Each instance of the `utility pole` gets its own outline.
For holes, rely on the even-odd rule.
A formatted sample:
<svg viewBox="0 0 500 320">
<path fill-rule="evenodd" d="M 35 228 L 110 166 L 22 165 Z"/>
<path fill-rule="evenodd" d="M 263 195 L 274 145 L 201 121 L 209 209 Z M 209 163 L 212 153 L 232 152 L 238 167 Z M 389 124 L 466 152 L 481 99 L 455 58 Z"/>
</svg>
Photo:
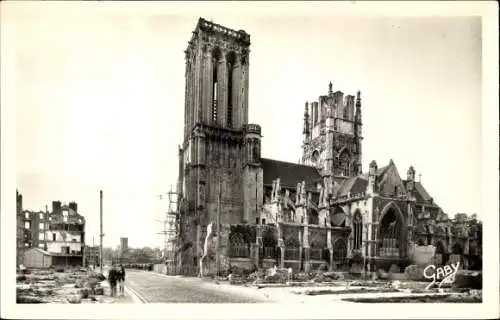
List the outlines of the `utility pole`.
<svg viewBox="0 0 500 320">
<path fill-rule="evenodd" d="M 219 256 L 220 254 L 219 250 L 220 242 L 220 224 L 221 204 L 222 185 L 221 180 L 221 174 L 219 174 L 219 184 L 218 205 L 217 214 L 216 225 L 217 223 L 216 230 L 217 234 L 216 241 L 216 278 L 217 280 L 219 276 L 220 266 L 220 260 Z"/>
<path fill-rule="evenodd" d="M 103 235 L 104 237 L 103 230 L 103 192 L 104 191 L 100 190 L 100 268 L 101 274 L 103 271 Z"/>
</svg>

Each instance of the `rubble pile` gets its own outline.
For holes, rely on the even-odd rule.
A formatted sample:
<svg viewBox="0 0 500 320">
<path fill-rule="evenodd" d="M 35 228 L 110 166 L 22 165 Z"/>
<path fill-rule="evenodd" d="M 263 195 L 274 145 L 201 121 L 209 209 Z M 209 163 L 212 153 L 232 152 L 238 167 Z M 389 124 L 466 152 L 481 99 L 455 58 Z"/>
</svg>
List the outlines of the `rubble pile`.
<svg viewBox="0 0 500 320">
<path fill-rule="evenodd" d="M 477 271 L 476 271 L 459 270 L 455 276 L 455 280 L 452 286 L 455 288 L 465 288 L 478 289 L 482 289 L 482 273 Z"/>
<path fill-rule="evenodd" d="M 47 270 L 36 270 L 16 275 L 17 287 L 17 303 L 109 303 L 111 299 L 104 296 L 105 288 L 109 288 L 104 275 L 84 269 L 77 268 L 63 272 L 59 269 Z"/>
<path fill-rule="evenodd" d="M 314 277 L 312 280 L 315 282 L 328 282 L 340 280 L 344 280 L 345 278 L 343 274 L 339 272 L 318 272 Z"/>
</svg>

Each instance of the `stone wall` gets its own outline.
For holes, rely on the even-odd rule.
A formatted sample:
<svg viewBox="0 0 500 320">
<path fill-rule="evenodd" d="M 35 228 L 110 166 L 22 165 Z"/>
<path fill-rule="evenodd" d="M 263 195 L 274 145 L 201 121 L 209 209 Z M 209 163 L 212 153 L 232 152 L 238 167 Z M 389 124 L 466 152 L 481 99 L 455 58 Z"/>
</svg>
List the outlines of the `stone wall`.
<svg viewBox="0 0 500 320">
<path fill-rule="evenodd" d="M 214 140 L 207 143 L 207 159 L 206 176 L 207 174 L 205 193 L 205 203 L 207 220 L 204 222 L 212 221 L 216 221 L 217 213 L 219 206 L 219 196 L 220 184 L 222 185 L 220 207 L 220 222 L 224 224 L 231 224 L 240 223 L 243 218 L 243 177 L 239 155 L 242 149 L 237 145 L 220 144 Z"/>
</svg>

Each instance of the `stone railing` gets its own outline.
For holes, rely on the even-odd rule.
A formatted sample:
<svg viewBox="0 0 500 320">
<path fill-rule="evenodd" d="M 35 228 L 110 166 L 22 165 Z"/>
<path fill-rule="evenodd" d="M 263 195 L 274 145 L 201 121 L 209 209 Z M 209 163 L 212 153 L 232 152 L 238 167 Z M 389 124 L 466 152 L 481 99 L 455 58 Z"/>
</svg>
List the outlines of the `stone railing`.
<svg viewBox="0 0 500 320">
<path fill-rule="evenodd" d="M 298 248 L 286 248 L 285 251 L 285 260 L 300 260 L 300 249 Z"/>
<path fill-rule="evenodd" d="M 248 246 L 246 245 L 232 245 L 231 244 L 229 252 L 230 251 L 229 257 L 241 258 L 246 258 L 250 256 L 250 250 Z"/>
<path fill-rule="evenodd" d="M 276 247 L 264 247 L 263 250 L 263 255 L 264 259 L 268 258 L 272 258 L 275 259 L 277 255 L 276 252 Z"/>
<path fill-rule="evenodd" d="M 310 248 L 310 250 L 309 254 L 310 260 L 322 260 L 323 258 L 323 249 L 317 248 Z"/>
</svg>

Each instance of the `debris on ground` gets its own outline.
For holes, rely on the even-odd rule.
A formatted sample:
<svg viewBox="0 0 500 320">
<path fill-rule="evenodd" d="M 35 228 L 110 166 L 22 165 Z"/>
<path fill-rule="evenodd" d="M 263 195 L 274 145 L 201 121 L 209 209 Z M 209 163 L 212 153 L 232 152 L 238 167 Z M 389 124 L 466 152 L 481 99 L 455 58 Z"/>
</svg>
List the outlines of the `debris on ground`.
<svg viewBox="0 0 500 320">
<path fill-rule="evenodd" d="M 115 300 L 110 295 L 110 290 L 106 278 L 103 274 L 91 271 L 84 268 L 73 268 L 71 269 L 57 268 L 45 270 L 26 270 L 21 274 L 16 274 L 16 299 L 17 303 L 69 303 L 73 304 L 86 303 L 109 303 Z"/>
<path fill-rule="evenodd" d="M 477 271 L 460 270 L 456 273 L 455 278 L 452 287 L 457 288 L 465 288 L 478 289 L 482 289 L 482 273 Z"/>
<path fill-rule="evenodd" d="M 294 293 L 298 294 L 309 295 L 313 296 L 314 295 L 321 295 L 344 294 L 348 294 L 371 293 L 381 293 L 400 292 L 396 289 L 390 288 L 371 288 L 359 287 L 357 288 L 336 290 L 332 289 L 313 289 L 301 291 L 295 291 Z"/>
</svg>

